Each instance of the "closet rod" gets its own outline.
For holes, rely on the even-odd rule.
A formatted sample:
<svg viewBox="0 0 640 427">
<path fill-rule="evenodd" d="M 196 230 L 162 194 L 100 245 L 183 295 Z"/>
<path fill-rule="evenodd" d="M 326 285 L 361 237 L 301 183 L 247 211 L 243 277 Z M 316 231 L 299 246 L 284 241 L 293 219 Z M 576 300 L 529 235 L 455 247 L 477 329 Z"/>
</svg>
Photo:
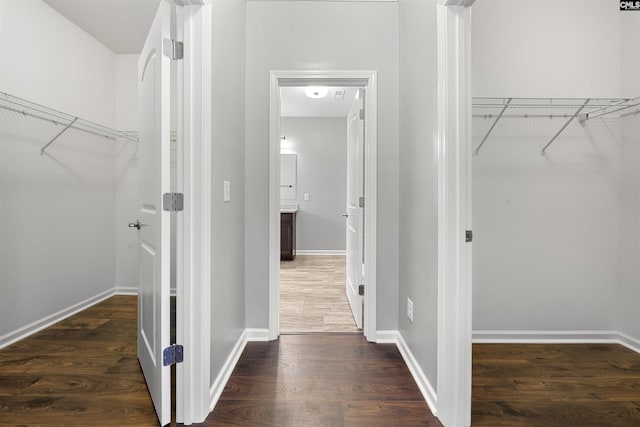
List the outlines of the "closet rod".
<svg viewBox="0 0 640 427">
<path fill-rule="evenodd" d="M 503 107 L 507 99 L 512 99 L 509 109 L 524 108 L 541 108 L 546 109 L 569 108 L 578 108 L 582 106 L 585 98 L 521 98 L 513 97 L 509 98 L 503 97 L 475 97 L 471 100 L 473 109 L 484 108 L 494 109 Z M 608 108 L 631 100 L 627 98 L 591 98 L 590 107 L 601 109 Z"/>
<path fill-rule="evenodd" d="M 481 148 L 484 144 L 502 117 L 504 113 L 507 109 L 513 98 L 509 98 L 504 105 L 502 109 L 498 115 L 488 131 L 475 151 L 475 154 L 478 155 Z"/>
<path fill-rule="evenodd" d="M 500 119 L 528 119 L 539 118 L 546 119 L 563 118 L 567 119 L 572 117 L 572 114 L 504 114 Z M 499 115 L 495 114 L 473 114 L 472 117 L 474 118 L 489 119 L 495 118 Z"/>
<path fill-rule="evenodd" d="M 66 127 L 60 134 L 71 128 L 91 134 L 113 140 L 122 139 L 134 142 L 138 141 L 138 137 L 126 132 L 116 130 L 60 111 L 49 107 L 14 96 L 4 92 L 0 92 L 0 108 L 34 118 L 52 123 L 57 126 L 62 125 Z M 58 136 L 49 142 L 53 142 Z"/>
<path fill-rule="evenodd" d="M 569 125 L 582 111 L 587 105 L 590 101 L 591 100 L 587 98 L 584 103 L 574 114 L 562 127 L 545 146 L 542 150 L 542 155 L 544 155 L 546 150 Z"/>
</svg>

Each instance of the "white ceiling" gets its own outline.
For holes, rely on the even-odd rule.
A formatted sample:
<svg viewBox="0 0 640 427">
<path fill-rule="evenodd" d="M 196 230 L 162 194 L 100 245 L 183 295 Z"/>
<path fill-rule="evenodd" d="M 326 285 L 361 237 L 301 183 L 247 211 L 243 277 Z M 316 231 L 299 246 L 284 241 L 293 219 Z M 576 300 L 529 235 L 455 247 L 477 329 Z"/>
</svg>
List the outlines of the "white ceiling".
<svg viewBox="0 0 640 427">
<path fill-rule="evenodd" d="M 316 99 L 307 97 L 304 91 L 304 87 L 283 87 L 281 90 L 281 116 L 286 117 L 346 117 L 355 98 L 358 88 L 330 87 L 328 93 L 324 98 Z M 344 99 L 336 99 L 335 95 L 337 90 L 344 90 L 345 94 Z"/>
<path fill-rule="evenodd" d="M 116 54 L 136 54 L 140 53 L 160 0 L 42 0 L 47 4 Z M 282 103 L 281 115 L 285 117 L 346 117 L 357 92 L 357 88 L 330 88 L 326 97 L 319 99 L 313 99 L 306 96 L 302 87 L 283 87 L 281 91 Z M 345 90 L 344 99 L 335 99 L 336 90 Z"/>
<path fill-rule="evenodd" d="M 116 54 L 136 54 L 140 53 L 160 0 L 42 0 L 108 48 Z"/>
</svg>

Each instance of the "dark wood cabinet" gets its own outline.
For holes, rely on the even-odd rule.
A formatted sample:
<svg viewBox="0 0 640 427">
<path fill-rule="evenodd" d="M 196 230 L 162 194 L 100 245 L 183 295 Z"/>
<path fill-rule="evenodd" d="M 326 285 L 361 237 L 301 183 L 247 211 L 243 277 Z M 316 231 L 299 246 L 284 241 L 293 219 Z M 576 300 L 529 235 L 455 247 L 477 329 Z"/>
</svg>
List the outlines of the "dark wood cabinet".
<svg viewBox="0 0 640 427">
<path fill-rule="evenodd" d="M 296 212 L 291 213 L 281 213 L 281 260 L 294 260 L 296 253 Z"/>
</svg>

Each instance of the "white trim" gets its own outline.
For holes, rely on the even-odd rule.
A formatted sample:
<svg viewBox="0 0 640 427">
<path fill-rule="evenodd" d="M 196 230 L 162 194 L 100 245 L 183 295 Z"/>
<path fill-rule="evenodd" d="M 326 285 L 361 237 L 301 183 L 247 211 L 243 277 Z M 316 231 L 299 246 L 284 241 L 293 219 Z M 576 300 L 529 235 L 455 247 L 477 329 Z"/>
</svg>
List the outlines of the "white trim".
<svg viewBox="0 0 640 427">
<path fill-rule="evenodd" d="M 621 332 L 608 330 L 548 331 L 516 331 L 494 330 L 481 330 L 473 332 L 473 343 L 482 344 L 489 344 L 493 343 L 506 344 L 618 344 L 638 353 L 640 353 L 640 340 L 632 337 Z"/>
<path fill-rule="evenodd" d="M 400 332 L 393 330 L 382 330 L 377 332 L 377 344 L 396 344 L 397 347 L 415 382 L 434 416 L 437 416 L 437 395 L 434 388 L 430 382 L 409 348 Z"/>
<path fill-rule="evenodd" d="M 296 250 L 296 255 L 307 255 L 328 256 L 346 256 L 346 250 Z"/>
<path fill-rule="evenodd" d="M 376 332 L 376 343 L 381 344 L 398 344 L 398 338 L 399 332 L 395 330 L 380 330 Z"/>
<path fill-rule="evenodd" d="M 270 140 L 269 205 L 269 338 L 273 340 L 279 336 L 279 281 L 280 253 L 279 249 L 280 233 L 279 165 L 280 159 L 280 87 L 310 84 L 318 84 L 336 86 L 366 87 L 365 154 L 365 206 L 364 211 L 365 219 L 365 243 L 364 254 L 366 262 L 364 275 L 366 282 L 363 334 L 371 342 L 376 342 L 377 250 L 377 71 L 343 70 L 304 70 L 282 71 L 275 70 L 270 72 L 270 123 L 269 136 Z"/>
<path fill-rule="evenodd" d="M 618 335 L 618 342 L 619 344 L 624 346 L 633 351 L 640 353 L 640 340 L 632 337 L 626 334 L 619 332 Z"/>
<path fill-rule="evenodd" d="M 216 378 L 213 382 L 209 391 L 209 412 L 213 410 L 219 399 L 236 365 L 247 343 L 247 329 L 240 336 Z"/>
<path fill-rule="evenodd" d="M 397 333 L 397 346 L 419 389 L 434 416 L 438 416 L 437 407 L 437 395 L 434 388 L 430 382 L 409 348 L 400 332 Z"/>
<path fill-rule="evenodd" d="M 0 337 L 0 349 L 8 346 L 16 342 L 34 334 L 63 320 L 105 300 L 109 298 L 115 294 L 114 288 L 103 292 L 86 299 L 71 306 L 61 310 L 6 334 Z"/>
<path fill-rule="evenodd" d="M 248 342 L 264 342 L 269 341 L 269 329 L 257 329 L 247 328 L 245 332 L 246 332 L 246 338 Z"/>
<path fill-rule="evenodd" d="M 138 294 L 138 287 L 132 287 L 116 286 L 114 289 L 114 295 L 126 295 L 137 296 Z"/>
<path fill-rule="evenodd" d="M 114 294 L 119 295 L 138 295 L 138 288 L 136 287 L 128 287 L 116 286 L 114 289 Z M 175 297 L 177 296 L 177 289 L 173 287 L 171 288 L 170 289 L 170 296 Z"/>
<path fill-rule="evenodd" d="M 203 422 L 209 413 L 211 320 L 210 316 L 211 298 L 210 294 L 211 278 L 211 158 L 212 10 L 211 2 L 206 1 L 204 5 L 183 6 L 182 10 L 183 20 L 182 37 L 186 48 L 178 69 L 179 92 L 182 96 L 182 104 L 179 111 L 178 132 L 181 143 L 178 149 L 178 190 L 185 194 L 185 210 L 178 216 L 177 299 L 177 339 L 185 348 L 184 362 L 176 366 L 176 422 L 187 424 Z"/>
<path fill-rule="evenodd" d="M 619 339 L 619 334 L 615 331 L 606 331 L 600 330 L 584 331 L 580 330 L 576 331 L 513 331 L 491 330 L 473 331 L 473 343 L 497 343 L 514 344 L 518 343 L 527 344 L 548 344 L 581 343 L 618 343 Z"/>
<path fill-rule="evenodd" d="M 471 3 L 463 0 L 441 0 L 437 6 L 438 154 L 438 274 L 437 371 L 438 409 L 441 422 L 448 427 L 470 426 L 471 422 L 471 363 L 472 259 L 471 244 L 465 242 L 465 230 L 471 230 L 471 160 L 472 156 L 471 139 L 471 11 L 469 7 L 459 7 Z"/>
</svg>

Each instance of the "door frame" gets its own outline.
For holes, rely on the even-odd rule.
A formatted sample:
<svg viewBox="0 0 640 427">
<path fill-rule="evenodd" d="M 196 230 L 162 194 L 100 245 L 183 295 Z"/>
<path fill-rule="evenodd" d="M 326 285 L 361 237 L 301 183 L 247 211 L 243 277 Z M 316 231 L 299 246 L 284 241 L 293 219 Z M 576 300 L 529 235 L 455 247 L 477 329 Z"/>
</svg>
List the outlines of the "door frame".
<svg viewBox="0 0 640 427">
<path fill-rule="evenodd" d="M 437 8 L 438 152 L 438 301 L 437 366 L 437 407 L 438 417 L 445 426 L 469 426 L 471 422 L 472 308 L 472 244 L 465 241 L 465 230 L 472 230 L 472 202 L 471 89 L 471 10 L 474 0 L 438 0 Z"/>
<path fill-rule="evenodd" d="M 211 300 L 210 291 L 212 274 L 211 269 L 211 195 L 212 191 L 211 174 L 211 142 L 212 38 L 212 9 L 211 0 L 173 0 L 177 7 L 177 39 L 184 42 L 184 59 L 178 62 L 178 106 L 177 191 L 184 193 L 184 211 L 177 215 L 176 285 L 177 289 L 176 316 L 176 341 L 185 347 L 183 363 L 176 364 L 176 421 L 187 425 L 204 421 L 210 412 L 210 331 L 211 327 L 210 312 Z"/>
<path fill-rule="evenodd" d="M 280 334 L 279 326 L 280 268 L 280 199 L 279 195 L 280 173 L 280 87 L 318 85 L 353 87 L 362 87 L 366 89 L 365 106 L 365 194 L 364 214 L 366 219 L 364 228 L 365 244 L 364 250 L 365 262 L 365 300 L 363 332 L 368 341 L 375 342 L 377 337 L 376 306 L 377 192 L 377 71 L 369 70 L 275 70 L 270 72 L 269 161 L 269 326 L 268 335 L 270 340 L 276 340 Z"/>
</svg>

